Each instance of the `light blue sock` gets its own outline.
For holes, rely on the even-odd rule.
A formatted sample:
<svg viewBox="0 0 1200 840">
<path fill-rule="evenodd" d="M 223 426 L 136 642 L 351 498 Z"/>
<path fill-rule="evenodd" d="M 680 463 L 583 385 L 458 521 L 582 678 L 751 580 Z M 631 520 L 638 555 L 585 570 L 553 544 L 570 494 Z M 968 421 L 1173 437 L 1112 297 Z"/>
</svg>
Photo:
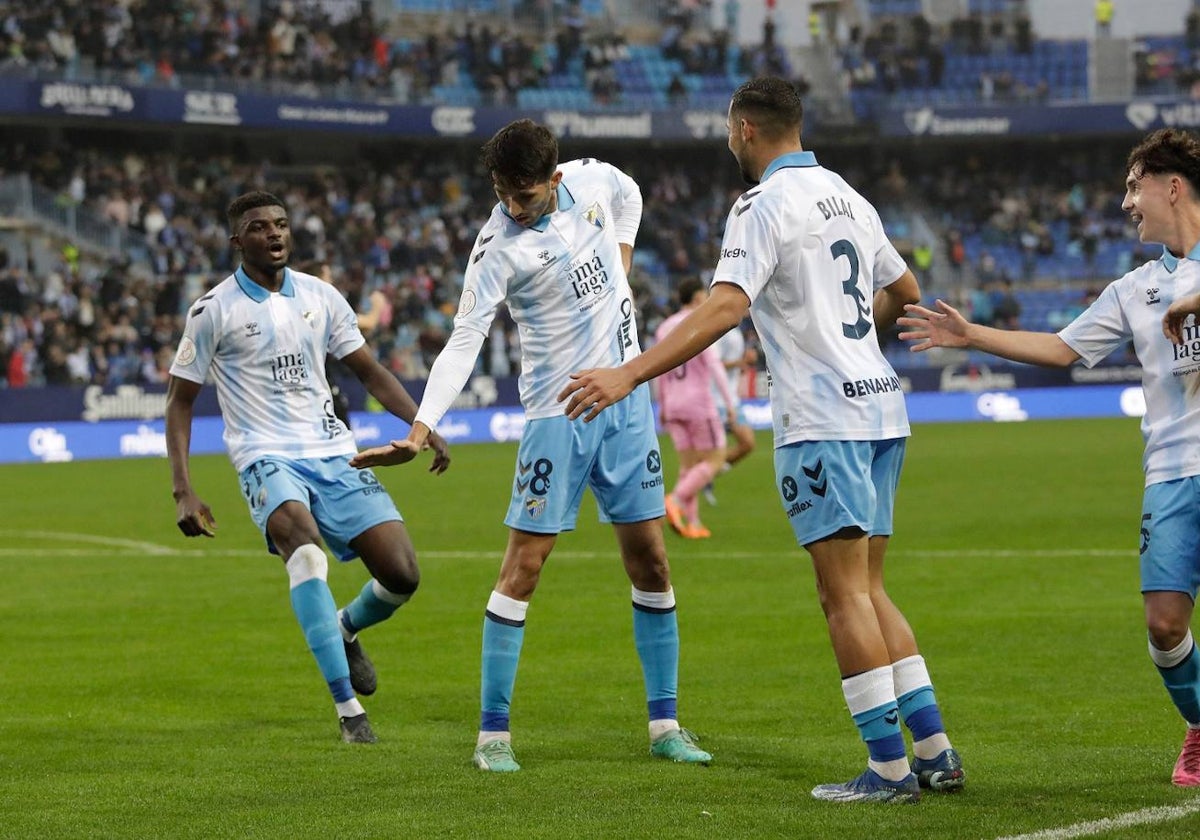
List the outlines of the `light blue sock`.
<svg viewBox="0 0 1200 840">
<path fill-rule="evenodd" d="M 349 670 L 341 634 L 338 628 L 336 604 L 325 580 L 327 565 L 324 553 L 319 547 L 310 544 L 302 547 L 295 552 L 286 564 L 291 586 L 290 596 L 293 610 L 335 702 L 350 700 L 355 696 L 349 680 Z"/>
<path fill-rule="evenodd" d="M 1200 659 L 1190 630 L 1183 642 L 1171 651 L 1160 651 L 1150 644 L 1150 653 L 1172 700 L 1186 721 L 1193 726 L 1200 725 Z"/>
<path fill-rule="evenodd" d="M 642 667 L 650 720 L 677 720 L 677 686 L 678 682 L 679 638 L 674 595 L 671 589 L 665 592 L 646 592 L 633 588 L 633 627 L 635 644 Z"/>
<path fill-rule="evenodd" d="M 408 601 L 411 594 L 399 594 L 388 591 L 375 580 L 370 580 L 362 588 L 360 592 L 342 611 L 342 622 L 351 635 L 386 620 L 402 605 Z"/>
<path fill-rule="evenodd" d="M 509 717 L 511 701 L 524 634 L 527 603 L 493 592 L 489 600 L 483 628 L 481 675 L 481 719 L 480 730 L 484 732 L 508 732 L 510 728 Z"/>
</svg>

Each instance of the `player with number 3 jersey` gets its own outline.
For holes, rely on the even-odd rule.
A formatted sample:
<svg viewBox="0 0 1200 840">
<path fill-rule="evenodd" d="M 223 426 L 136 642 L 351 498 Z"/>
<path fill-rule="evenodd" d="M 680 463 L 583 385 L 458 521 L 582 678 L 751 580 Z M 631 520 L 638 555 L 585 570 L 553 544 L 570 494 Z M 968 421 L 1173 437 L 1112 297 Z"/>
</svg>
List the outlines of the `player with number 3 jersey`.
<svg viewBox="0 0 1200 840">
<path fill-rule="evenodd" d="M 868 769 L 850 782 L 817 785 L 811 794 L 819 800 L 855 802 L 917 802 L 922 787 L 945 791 L 961 789 L 965 777 L 959 756 L 948 740 L 924 660 L 909 625 L 883 588 L 883 564 L 909 425 L 899 381 L 878 347 L 878 331 L 892 326 L 905 304 L 919 301 L 918 283 L 887 239 L 877 212 L 866 200 L 801 146 L 802 105 L 794 87 L 783 79 L 764 77 L 746 83 L 734 93 L 728 113 L 728 144 L 750 189 L 731 208 L 709 298 L 651 350 L 615 369 L 578 371 L 560 396 L 570 417 L 596 418 L 638 384 L 695 356 L 750 313 L 762 343 L 770 373 L 777 491 L 796 538 L 810 553 L 847 704 L 868 752 Z M 911 729 L 915 759 L 908 762 L 901 720 Z"/>
</svg>

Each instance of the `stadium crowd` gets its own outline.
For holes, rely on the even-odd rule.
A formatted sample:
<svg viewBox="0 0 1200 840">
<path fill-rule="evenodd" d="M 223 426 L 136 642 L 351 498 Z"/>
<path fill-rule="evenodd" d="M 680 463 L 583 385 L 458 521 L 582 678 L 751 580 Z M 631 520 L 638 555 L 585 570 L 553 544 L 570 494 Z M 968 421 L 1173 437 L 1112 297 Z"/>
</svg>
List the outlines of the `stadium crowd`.
<svg viewBox="0 0 1200 840">
<path fill-rule="evenodd" d="M 233 268 L 223 210 L 228 199 L 245 189 L 268 188 L 287 199 L 295 235 L 294 266 L 328 263 L 345 295 L 366 314 L 370 340 L 387 366 L 403 379 L 423 377 L 449 332 L 472 235 L 494 201 L 469 145 L 391 150 L 366 166 L 301 163 L 261 153 L 252 158 L 226 150 L 199 155 L 143 146 L 119 154 L 81 137 L 52 142 L 4 140 L 0 175 L 27 175 L 65 206 L 87 208 L 131 235 L 124 256 L 98 264 L 74 242 L 36 250 L 37 261 L 0 252 L 0 381 L 10 387 L 38 384 L 162 382 L 189 301 Z M 575 2 L 557 3 L 553 29 L 531 24 L 501 33 L 465 17 L 457 34 L 435 31 L 415 40 L 396 36 L 356 0 L 267 0 L 249 8 L 216 0 L 107 0 L 54 4 L 0 1 L 0 62 L 10 73 L 42 69 L 69 74 L 87 65 L 147 83 L 174 84 L 181 73 L 302 85 L 351 84 L 381 99 L 416 98 L 459 73 L 503 100 L 529 81 L 521 74 L 552 75 L 575 61 L 602 98 L 620 95 L 612 69 L 627 56 L 623 37 L 604 16 L 588 17 Z M 943 295 L 983 321 L 1014 327 L 1021 325 L 1023 291 L 1038 279 L 1075 284 L 1069 309 L 1092 288 L 1146 259 L 1112 195 L 1111 173 L 1120 166 L 1095 148 L 1066 150 L 1049 174 L 1016 151 L 1006 166 L 995 166 L 996 149 L 922 158 L 911 150 L 861 152 L 815 146 L 874 202 L 929 293 Z M 638 179 L 646 199 L 634 280 L 639 293 L 643 335 L 649 335 L 672 306 L 670 292 L 682 278 L 712 271 L 728 205 L 743 187 L 720 148 L 711 166 L 686 167 L 673 150 L 615 147 L 609 159 Z M 992 27 L 961 22 L 944 33 L 912 20 L 883 19 L 872 30 L 837 36 L 847 56 L 873 63 L 921 58 L 922 75 L 936 68 L 935 52 L 1022 52 L 1031 34 L 1018 14 Z M 696 3 L 667 4 L 657 49 L 690 73 L 709 73 L 728 65 L 733 18 L 719 29 Z M 513 324 L 501 316 L 481 360 L 485 372 L 513 374 L 518 352 Z M 767 25 L 761 50 L 743 52 L 738 73 L 775 70 L 784 57 Z M 516 20 L 539 19 L 537 4 L 516 3 Z"/>
<path fill-rule="evenodd" d="M 26 0 L 6 0 L 0 4 L 0 74 L 61 75 L 66 78 L 99 78 L 129 84 L 161 86 L 253 86 L 258 90 L 403 103 L 431 102 L 436 89 L 470 89 L 488 104 L 513 104 L 520 90 L 545 87 L 554 78 L 586 88 L 597 104 L 621 102 L 622 83 L 616 68 L 630 57 L 625 34 L 609 15 L 586 15 L 578 0 L 545 3 L 513 0 L 512 18 L 500 22 L 496 15 L 455 15 L 451 25 L 430 15 L 425 26 L 401 28 L 398 17 L 376 18 L 374 4 L 352 0 L 266 0 L 254 5 L 212 0 L 110 0 L 49 4 Z M 683 72 L 724 76 L 730 56 L 736 57 L 736 74 L 792 72 L 784 49 L 773 41 L 773 25 L 765 28 L 760 46 L 744 50 L 730 44 L 730 28 L 714 29 L 692 2 L 681 1 L 663 8 L 662 36 L 654 46 L 663 59 L 678 60 Z M 688 94 L 675 89 L 673 99 Z"/>
<path fill-rule="evenodd" d="M 97 263 L 66 241 L 37 253 L 54 255 L 32 266 L 0 253 L 0 370 L 9 387 L 36 384 L 162 382 L 189 302 L 235 267 L 223 211 L 228 198 L 248 188 L 268 188 L 288 201 L 295 244 L 293 267 L 329 263 L 340 288 L 367 318 L 371 342 L 388 368 L 404 379 L 423 377 L 450 330 L 473 231 L 490 210 L 495 198 L 476 169 L 473 146 L 409 149 L 367 166 L 289 165 L 240 160 L 234 153 L 199 156 L 160 151 L 115 153 L 97 148 L 64 143 L 36 149 L 15 144 L 4 148 L 0 174 L 26 173 L 66 202 L 89 208 L 128 231 L 133 245 L 122 258 Z M 815 148 L 821 158 L 840 163 L 848 178 L 876 203 L 909 261 L 927 279 L 926 290 L 968 307 L 976 318 L 1015 327 L 1021 322 L 1012 294 L 1046 280 L 1058 289 L 1073 282 L 1101 285 L 1147 257 L 1112 197 L 1109 160 L 1085 149 L 1061 155 L 1051 178 L 1018 153 L 1007 166 L 995 166 L 995 150 L 944 158 L 935 165 L 898 154 L 873 161 L 851 150 Z M 639 181 L 646 200 L 633 280 L 639 295 L 642 335 L 649 335 L 674 305 L 669 295 L 682 278 L 711 274 L 729 204 L 744 187 L 721 153 L 710 168 L 682 165 L 674 152 L 616 146 L 610 158 Z M 502 316 L 482 357 L 482 370 L 499 376 L 513 373 L 518 350 L 512 323 Z M 943 241 L 928 244 L 906 227 L 912 213 L 924 214 Z"/>
</svg>

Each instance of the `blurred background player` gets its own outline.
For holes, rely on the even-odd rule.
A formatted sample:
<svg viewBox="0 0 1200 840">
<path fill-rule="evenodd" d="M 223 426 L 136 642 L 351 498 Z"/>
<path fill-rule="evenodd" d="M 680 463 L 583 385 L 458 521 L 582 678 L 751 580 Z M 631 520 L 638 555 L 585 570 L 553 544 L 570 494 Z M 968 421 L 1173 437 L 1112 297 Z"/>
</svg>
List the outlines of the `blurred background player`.
<svg viewBox="0 0 1200 840">
<path fill-rule="evenodd" d="M 224 439 L 251 515 L 266 538 L 268 550 L 284 558 L 293 610 L 333 698 L 345 742 L 375 742 L 376 738 L 356 694 L 371 695 L 377 687 L 376 672 L 357 639 L 357 632 L 386 620 L 415 593 L 420 577 L 411 540 L 394 503 L 374 475 L 350 468 L 349 459 L 357 451 L 350 430 L 336 417 L 323 368 L 327 354 L 341 360 L 389 411 L 411 424 L 417 406 L 398 381 L 379 364 L 364 342 L 354 312 L 336 289 L 316 277 L 288 269 L 292 237 L 283 201 L 268 192 L 251 192 L 236 197 L 227 210 L 231 244 L 242 253 L 238 270 L 192 304 L 170 373 L 165 429 L 179 529 L 187 536 L 214 536 L 215 524 L 210 508 L 191 488 L 189 457 L 194 401 L 207 378 L 214 380 L 225 428 Z M 359 556 L 372 578 L 343 610 L 338 611 L 327 582 L 328 565 L 322 538 L 342 562 Z M 431 470 L 440 473 L 449 465 L 448 448 L 439 436 L 428 439 L 436 453 Z"/>
<path fill-rule="evenodd" d="M 728 111 L 728 145 L 750 190 L 736 199 L 728 218 L 709 298 L 660 343 L 616 369 L 578 371 L 560 395 L 569 416 L 593 418 L 644 381 L 694 357 L 751 313 L 773 376 L 771 402 L 775 441 L 775 464 L 780 500 L 797 540 L 810 554 L 847 705 L 868 751 L 868 768 L 852 781 L 817 785 L 811 794 L 820 801 L 917 803 L 922 787 L 948 791 L 962 789 L 966 774 L 946 734 L 926 666 L 910 626 L 884 588 L 884 558 L 893 527 L 892 514 L 909 428 L 901 384 L 882 353 L 876 336 L 893 325 L 904 303 L 920 300 L 917 280 L 887 238 L 876 209 L 800 144 L 803 107 L 795 87 L 779 77 L 760 77 L 744 84 L 734 93 Z M 908 763 L 901 718 L 912 732 L 914 760 Z"/>
<path fill-rule="evenodd" d="M 709 538 L 712 533 L 701 523 L 697 496 L 713 479 L 725 462 L 725 430 L 712 393 L 713 388 L 719 390 L 727 416 L 733 416 L 736 410 L 725 369 L 714 346 L 654 380 L 658 391 L 660 416 L 678 454 L 678 481 L 665 498 L 666 518 L 672 529 L 687 539 Z M 698 278 L 686 278 L 678 285 L 679 311 L 664 320 L 656 332 L 656 341 L 661 341 L 691 312 L 708 298 L 708 291 Z"/>
<path fill-rule="evenodd" d="M 471 252 L 453 332 L 434 364 L 409 438 L 362 452 L 352 463 L 364 466 L 404 463 L 415 456 L 466 383 L 500 305 L 505 302 L 522 335 L 520 397 L 526 415 L 507 516 L 509 536 L 497 583 L 488 601 L 483 626 L 480 729 L 473 760 L 482 771 L 509 772 L 520 770 L 511 746 L 510 708 L 528 607 L 544 566 L 560 532 L 573 530 L 585 487 L 591 487 L 602 521 L 612 522 L 632 590 L 634 642 L 641 662 L 647 699 L 651 755 L 678 762 L 707 764 L 711 758 L 677 722 L 678 633 L 674 595 L 661 524 L 664 511 L 662 465 L 647 386 L 599 425 L 567 420 L 555 399 L 571 371 L 584 364 L 614 364 L 640 353 L 629 274 L 642 208 L 641 188 L 618 168 L 588 157 L 558 165 L 558 143 L 547 127 L 520 119 L 502 128 L 483 146 L 482 162 L 498 199 Z"/>
<path fill-rule="evenodd" d="M 754 451 L 756 444 L 754 429 L 746 421 L 741 401 L 743 373 L 748 370 L 752 376 L 758 357 L 756 349 L 747 345 L 745 336 L 740 325 L 721 336 L 714 345 L 725 369 L 729 389 L 734 401 L 734 409 L 731 415 L 724 405 L 718 403 L 718 410 L 727 433 L 725 458 L 719 472 L 726 472 Z M 712 481 L 702 491 L 706 501 L 711 505 L 718 504 Z M 729 436 L 733 437 L 733 445 L 729 441 Z"/>
</svg>

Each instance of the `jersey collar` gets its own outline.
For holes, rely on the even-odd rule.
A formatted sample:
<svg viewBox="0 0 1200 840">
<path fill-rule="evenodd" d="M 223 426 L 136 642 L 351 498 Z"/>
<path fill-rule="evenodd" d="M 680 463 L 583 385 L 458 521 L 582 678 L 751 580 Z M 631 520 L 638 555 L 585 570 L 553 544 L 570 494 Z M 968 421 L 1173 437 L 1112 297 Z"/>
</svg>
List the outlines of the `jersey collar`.
<svg viewBox="0 0 1200 840">
<path fill-rule="evenodd" d="M 570 209 L 575 203 L 574 199 L 564 183 L 560 182 L 556 191 L 558 211 Z M 543 233 L 548 227 L 552 213 L 548 213 L 539 218 L 535 223 L 529 226 L 529 229 L 536 230 Z M 501 212 L 511 220 L 512 218 L 504 205 L 500 203 Z"/>
<path fill-rule="evenodd" d="M 252 280 L 245 272 L 243 266 L 239 265 L 234 275 L 237 283 L 243 292 L 258 304 L 267 300 L 271 292 Z M 290 269 L 285 267 L 284 272 L 284 278 L 279 291 L 286 297 L 295 297 L 295 288 L 292 278 L 292 273 Z"/>
<path fill-rule="evenodd" d="M 817 167 L 818 163 L 813 153 L 809 151 L 787 153 L 778 157 L 769 164 L 760 179 L 760 183 L 768 178 L 779 169 L 793 167 Z"/>
</svg>

